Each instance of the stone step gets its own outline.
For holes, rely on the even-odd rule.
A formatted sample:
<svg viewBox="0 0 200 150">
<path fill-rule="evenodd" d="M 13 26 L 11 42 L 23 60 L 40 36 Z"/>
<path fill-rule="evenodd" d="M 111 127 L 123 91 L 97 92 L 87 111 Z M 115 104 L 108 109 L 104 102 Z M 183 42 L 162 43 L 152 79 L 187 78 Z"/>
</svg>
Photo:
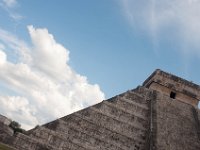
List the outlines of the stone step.
<svg viewBox="0 0 200 150">
<path fill-rule="evenodd" d="M 116 99 L 112 99 L 112 101 L 108 100 L 107 101 L 107 102 L 113 104 L 114 106 L 115 104 L 117 108 L 125 110 L 130 113 L 135 113 L 133 114 L 137 115 L 142 118 L 145 119 L 147 118 L 149 112 L 148 105 L 149 104 L 142 104 L 134 103 L 136 102 L 123 98 L 119 97 Z"/>
<path fill-rule="evenodd" d="M 71 130 L 71 128 L 76 131 L 77 129 L 77 132 L 85 134 L 88 134 L 83 131 L 85 131 L 84 127 L 81 132 L 81 130 L 79 130 L 79 126 L 83 124 L 79 124 L 81 123 L 79 121 L 77 126 L 75 126 L 76 121 L 75 123 L 76 120 L 72 118 L 76 118 L 77 117 L 72 114 L 71 115 L 64 117 L 60 119 L 44 125 L 46 126 L 44 127 L 50 128 L 48 129 L 55 130 L 57 132 L 62 133 L 60 134 L 65 133 L 65 135 L 68 134 L 69 130 Z M 68 122 L 65 122 L 64 126 L 63 123 L 65 121 L 60 120 L 62 119 L 64 120 L 65 119 L 67 118 Z M 74 129 L 74 127 L 78 127 L 76 128 Z M 105 139 L 104 141 L 106 142 Z M 99 138 L 98 140 L 100 140 Z"/>
<path fill-rule="evenodd" d="M 130 99 L 123 98 L 121 99 L 117 102 L 118 106 L 120 103 L 129 103 L 125 106 L 129 105 L 134 107 L 135 105 L 135 111 L 143 116 L 147 116 L 149 108 L 148 109 L 148 104 L 140 104 L 140 105 L 134 101 L 128 100 Z"/>
<path fill-rule="evenodd" d="M 62 150 L 88 150 L 80 145 L 76 144 L 66 141 L 65 140 L 64 145 L 59 149 Z"/>
<path fill-rule="evenodd" d="M 73 147 L 70 147 L 70 149 L 74 148 L 74 150 L 75 150 L 77 149 L 74 147 L 76 144 L 76 148 L 78 146 L 82 149 L 87 150 L 95 150 L 95 149 L 92 145 L 91 147 L 90 140 L 88 137 L 89 136 L 84 135 L 81 133 L 77 131 L 72 128 L 69 128 L 68 132 L 63 132 L 62 134 L 68 139 L 66 140 L 71 142 L 69 143 L 73 143 Z M 69 148 L 69 145 L 67 144 L 63 146 L 62 145 L 62 149 L 65 149 L 66 147 Z"/>
<path fill-rule="evenodd" d="M 89 108 L 84 110 L 78 113 L 75 113 L 75 115 L 76 115 L 83 118 L 95 123 L 99 125 L 109 129 L 113 131 L 114 132 L 121 133 L 119 134 L 125 135 L 131 138 L 137 137 L 142 137 L 145 133 L 145 131 L 143 130 L 139 130 L 139 129 L 129 125 L 129 124 L 122 122 L 116 119 L 112 118 L 109 116 L 105 115 L 100 112 L 94 111 L 96 110 Z"/>
<path fill-rule="evenodd" d="M 76 113 L 77 117 L 79 117 L 83 120 L 88 121 L 86 122 L 91 122 L 91 124 L 95 124 L 95 125 L 99 126 L 99 129 L 107 129 L 105 130 L 110 132 L 107 132 L 111 137 L 117 141 L 117 140 L 122 141 L 124 142 L 124 146 L 127 146 L 127 150 L 132 150 L 132 148 L 136 146 L 136 147 L 141 146 L 139 147 L 144 147 L 146 140 L 145 142 L 146 138 L 146 134 L 142 135 L 139 137 L 135 136 L 132 134 L 125 134 L 120 132 L 116 130 L 113 130 L 113 128 L 109 126 L 101 126 L 103 125 L 97 122 L 94 122 L 89 119 L 85 117 L 83 119 L 83 116 L 80 116 L 77 114 Z M 105 131 L 102 135 L 106 133 Z M 127 139 L 129 140 L 124 140 Z M 124 137 L 126 138 L 123 138 Z M 129 141 L 131 142 L 128 142 Z"/>
<path fill-rule="evenodd" d="M 143 88 L 139 88 L 136 90 L 132 90 L 111 99 L 77 112 L 53 122 L 43 126 L 55 131 L 48 131 L 49 133 L 48 137 L 45 135 L 47 131 L 42 130 L 38 132 L 38 138 L 36 133 L 33 137 L 40 139 L 44 142 L 43 140 L 45 139 L 47 144 L 59 147 L 59 149 L 96 149 L 122 150 L 135 149 L 140 148 L 144 146 L 146 134 L 149 127 L 148 119 L 149 107 L 149 103 L 146 99 L 146 97 L 141 95 L 143 91 L 146 92 L 145 96 L 151 92 Z M 67 141 L 67 144 L 63 143 L 60 143 L 60 141 Z"/>
<path fill-rule="evenodd" d="M 98 106 L 94 107 L 91 107 L 92 110 L 105 116 L 113 119 L 118 121 L 123 124 L 129 125 L 129 126 L 137 129 L 146 131 L 146 130 L 148 123 L 147 118 L 145 121 L 144 118 L 142 123 L 142 121 L 138 122 L 137 120 L 139 119 L 133 115 L 131 115 L 125 112 L 120 110 L 113 107 L 109 107 L 109 106 L 104 104 L 103 102 L 102 104 L 97 107 Z"/>
<path fill-rule="evenodd" d="M 63 136 L 59 134 L 54 131 L 48 129 L 41 126 L 36 129 L 37 130 L 32 131 L 32 132 L 29 136 L 34 138 L 37 139 L 38 139 L 44 143 L 46 143 L 50 145 L 54 145 L 54 146 L 59 148 L 59 146 L 60 148 L 63 144 L 62 140 L 65 140 L 65 136 L 64 138 Z"/>
<path fill-rule="evenodd" d="M 83 149 L 91 149 L 91 150 L 95 149 L 99 149 L 99 150 L 103 149 L 120 150 L 124 150 L 120 148 L 119 148 L 114 145 L 113 145 L 102 139 L 101 139 L 94 137 L 93 137 L 85 132 L 84 130 L 79 130 L 81 129 L 77 126 L 76 125 L 77 128 L 76 129 L 72 121 L 67 124 L 67 123 L 59 119 L 58 127 L 56 131 L 52 131 L 45 128 L 40 127 L 37 131 L 33 132 L 31 136 L 32 136 L 45 142 L 51 145 L 53 145 L 59 148 L 60 149 L 64 149 L 69 148 L 71 149 L 76 146 L 77 147 L 78 146 L 82 148 Z M 73 145 L 69 147 L 69 144 Z M 67 144 L 65 143 L 68 142 Z"/>
<path fill-rule="evenodd" d="M 32 131 L 32 132 L 29 136 L 39 140 L 50 145 L 52 145 L 62 150 L 64 149 L 68 149 L 72 150 L 79 149 L 84 150 L 91 149 L 91 148 L 83 146 L 81 146 L 83 145 L 76 142 L 72 142 L 72 140 L 67 136 L 63 133 L 60 133 L 49 129 L 42 126 L 41 126 L 36 129 L 37 130 Z"/>
<path fill-rule="evenodd" d="M 83 119 L 80 118 L 75 116 L 70 116 L 72 117 L 68 118 L 68 121 L 60 120 L 59 119 L 59 124 L 57 127 L 56 131 L 60 133 L 65 133 L 65 135 L 70 136 L 74 135 L 75 137 L 80 136 L 81 141 L 82 140 L 86 140 L 87 139 L 84 143 L 90 142 L 88 144 L 92 147 L 96 149 L 102 149 L 123 150 L 123 148 L 119 147 L 116 145 L 101 137 L 105 135 L 101 135 L 99 136 L 96 134 L 93 133 L 98 129 L 97 126 L 95 126 L 96 130 L 93 128 L 92 130 L 91 126 L 93 125 L 94 128 L 94 125 L 90 123 L 85 126 Z M 71 132 L 73 132 L 69 134 L 71 135 L 68 135 L 70 131 Z M 83 139 L 81 138 L 84 137 Z M 98 133 L 97 131 L 96 133 Z"/>
<path fill-rule="evenodd" d="M 145 100 L 141 102 L 146 103 L 150 97 L 148 96 L 152 96 L 153 90 L 145 88 L 146 87 L 139 86 L 135 89 L 129 90 L 128 91 L 118 95 L 107 100 L 110 101 L 111 101 L 117 98 L 121 97 L 132 96 L 129 98 L 133 99 L 137 99 L 136 98 L 140 99 L 144 99 Z"/>
<path fill-rule="evenodd" d="M 144 98 L 148 99 L 148 98 L 152 97 L 153 90 L 149 89 L 150 88 L 146 88 L 143 86 L 138 86 L 138 87 L 132 90 L 129 91 L 133 92 L 138 93 L 138 94 L 143 95 Z"/>
<path fill-rule="evenodd" d="M 143 128 L 147 129 L 149 125 L 149 118 L 147 114 L 143 115 L 142 115 L 135 111 L 136 112 L 128 110 L 113 104 L 114 103 L 109 103 L 108 101 L 104 101 L 103 104 L 105 105 L 103 105 L 104 107 L 107 106 L 112 107 L 109 108 L 105 108 L 103 109 L 107 109 L 107 111 L 105 110 L 106 113 L 109 109 L 109 111 L 111 111 L 110 114 L 114 114 L 112 113 L 112 109 L 110 108 L 114 107 L 112 108 L 116 108 L 117 110 L 117 114 L 123 114 L 119 112 L 122 111 L 120 112 L 125 112 L 125 114 L 116 116 L 116 115 L 114 116 L 119 117 L 126 122 L 128 122 L 134 125 L 139 126 Z M 147 111 L 144 112 L 148 113 L 150 111 L 145 112 Z M 136 110 L 140 110 L 138 109 L 136 108 Z"/>
<path fill-rule="evenodd" d="M 102 149 L 112 149 L 112 148 L 117 149 L 126 149 L 131 148 L 131 149 L 137 145 L 144 145 L 145 140 L 146 128 L 138 126 L 133 122 L 133 124 L 127 123 L 128 121 L 129 120 L 125 121 L 121 118 L 122 120 L 117 119 L 116 116 L 112 116 L 112 114 L 103 114 L 104 112 L 99 109 L 95 108 L 100 104 L 94 106 L 81 111 L 75 113 L 66 117 L 61 118 L 66 121 L 66 124 L 61 127 L 64 129 L 59 129 L 61 124 L 58 120 L 54 122 L 45 125 L 45 127 L 50 127 L 50 129 L 52 129 L 56 131 L 56 133 L 53 133 L 53 131 L 47 131 L 50 133 L 50 137 L 46 135 L 47 133 L 43 131 L 38 133 L 34 135 L 34 137 L 38 139 L 40 138 L 41 141 L 46 142 L 51 145 L 57 146 L 62 144 L 58 142 L 54 143 L 51 141 L 59 141 L 60 137 L 60 141 L 70 141 L 72 145 L 77 146 L 75 147 L 79 146 L 86 149 L 93 149 L 95 146 L 95 149 L 101 149 L 103 148 L 97 147 L 103 144 L 104 148 Z M 133 142 L 132 146 L 131 144 L 119 147 L 119 144 L 112 139 L 116 138 L 114 137 L 110 139 L 108 138 L 106 139 L 105 137 L 101 138 L 104 133 L 100 133 L 93 131 L 92 133 L 90 127 L 92 123 L 95 128 L 100 127 L 101 131 L 103 131 L 102 129 L 109 131 L 115 135 L 120 138 L 123 137 L 127 137 L 124 139 L 131 139 Z M 83 120 L 88 123 L 87 124 L 87 128 L 81 125 L 83 125 L 83 124 L 81 120 Z M 135 121 L 140 123 L 141 125 L 140 121 L 143 119 L 141 118 L 137 118 Z M 65 137 L 61 137 L 55 136 L 56 135 L 63 134 L 63 132 Z M 122 117 L 127 115 L 127 113 L 122 111 Z M 92 117 L 93 118 L 87 117 L 87 113 L 91 115 Z M 75 116 L 79 117 L 79 121 L 76 121 Z M 63 147 L 67 147 L 68 146 L 66 145 L 71 145 L 69 144 L 59 147 L 59 148 Z M 106 106 L 103 101 L 100 105 Z M 87 143 L 87 145 L 80 145 L 84 143 Z M 44 138 L 47 141 L 43 141 Z M 97 133 L 100 135 L 95 135 Z M 126 142 L 122 140 L 125 144 Z M 38 134 L 38 138 L 36 135 Z M 102 120 L 100 119 L 105 118 Z M 121 129 L 121 131 L 119 130 L 118 129 Z M 87 141 L 84 140 L 87 139 Z M 68 118 L 67 120 L 65 119 Z M 117 124 L 117 128 L 116 127 Z"/>
<path fill-rule="evenodd" d="M 147 118 L 148 114 L 147 116 L 148 110 L 143 110 L 147 113 L 143 114 L 145 113 L 140 114 L 142 113 L 138 113 L 136 112 L 141 112 L 138 106 L 138 109 L 136 105 L 134 108 L 136 109 L 130 109 L 132 110 L 128 109 L 127 109 L 123 107 L 120 106 L 126 106 L 125 104 L 121 104 L 120 102 L 113 103 L 108 101 L 103 101 L 104 104 L 110 107 L 113 107 L 120 111 L 122 111 L 130 115 L 131 116 L 135 116 L 136 118 L 140 118 L 147 121 L 148 120 Z"/>
<path fill-rule="evenodd" d="M 38 139 L 36 139 L 32 137 L 30 137 L 26 135 L 19 133 L 18 132 L 15 136 L 15 138 L 13 142 L 12 141 L 12 146 L 19 150 L 59 150 L 56 147 L 49 145 L 45 143 L 44 143 Z"/>
<path fill-rule="evenodd" d="M 84 132 L 86 134 L 107 144 L 114 148 L 115 147 L 126 150 L 135 146 L 135 140 L 125 136 L 119 134 L 107 129 L 97 125 L 98 124 L 94 124 L 94 123 L 84 119 L 77 116 L 73 116 L 73 117 L 66 119 L 68 120 L 63 120 L 63 122 L 60 122 L 60 129 L 58 127 L 57 130 L 59 130 L 62 132 L 66 129 L 66 126 L 70 126 L 74 128 L 80 132 Z"/>
<path fill-rule="evenodd" d="M 72 126 L 70 126 L 69 129 L 70 129 L 67 134 L 68 134 L 70 139 L 71 137 L 73 141 L 76 141 L 81 143 L 79 144 L 84 144 L 91 148 L 91 149 L 98 150 L 103 150 L 101 149 L 110 150 L 125 150 L 121 148 L 116 146 L 117 145 L 113 145 L 104 140 L 94 136 L 92 136 L 88 134 L 83 130 L 81 130 Z"/>
<path fill-rule="evenodd" d="M 122 96 L 117 96 L 112 98 L 112 100 L 106 100 L 104 101 L 113 102 L 121 100 L 128 101 L 126 102 L 142 108 L 145 109 L 149 110 L 148 109 L 148 106 L 149 102 L 145 100 L 146 99 L 139 97 L 138 99 L 138 97 L 134 95 L 135 96 L 128 96 L 126 95 Z"/>
<path fill-rule="evenodd" d="M 120 98 L 125 99 L 129 102 L 131 103 L 132 102 L 136 105 L 144 108 L 145 110 L 145 108 L 148 109 L 148 100 L 147 102 L 146 97 L 142 96 L 139 94 L 133 91 L 129 91 L 124 94 L 125 95 L 120 96 Z"/>
</svg>

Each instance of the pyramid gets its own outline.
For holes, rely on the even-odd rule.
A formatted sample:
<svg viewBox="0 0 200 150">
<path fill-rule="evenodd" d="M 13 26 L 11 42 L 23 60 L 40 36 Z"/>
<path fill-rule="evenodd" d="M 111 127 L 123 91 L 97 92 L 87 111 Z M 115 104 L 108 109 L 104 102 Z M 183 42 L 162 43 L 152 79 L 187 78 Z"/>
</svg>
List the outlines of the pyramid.
<svg viewBox="0 0 200 150">
<path fill-rule="evenodd" d="M 134 89 L 121 94 L 79 111 L 63 117 L 56 120 L 35 128 L 29 131 L 25 134 L 19 133 L 0 140 L 6 144 L 12 146 L 12 149 L 21 150 L 200 150 L 200 111 L 198 108 L 198 103 L 200 99 L 200 86 L 158 69 L 152 73 L 150 77 L 140 86 Z"/>
</svg>

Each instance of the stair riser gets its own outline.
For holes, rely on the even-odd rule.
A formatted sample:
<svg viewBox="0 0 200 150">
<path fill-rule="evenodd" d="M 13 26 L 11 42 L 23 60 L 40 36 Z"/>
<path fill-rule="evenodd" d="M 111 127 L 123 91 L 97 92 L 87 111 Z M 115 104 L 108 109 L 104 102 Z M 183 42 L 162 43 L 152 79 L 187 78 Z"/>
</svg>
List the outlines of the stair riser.
<svg viewBox="0 0 200 150">
<path fill-rule="evenodd" d="M 126 147 L 130 147 L 134 146 L 134 139 L 131 139 L 127 137 L 111 131 L 107 129 L 102 127 L 103 126 L 98 126 L 95 124 L 93 124 L 81 118 L 73 116 L 70 120 L 67 120 L 67 122 L 71 122 L 70 125 L 71 126 L 91 136 L 93 136 L 113 145 L 118 145 L 116 146 L 125 145 Z M 58 132 L 62 131 L 66 128 L 67 124 L 66 126 L 67 123 L 60 123 L 60 127 L 56 129 L 59 130 Z"/>
<path fill-rule="evenodd" d="M 126 111 L 122 110 L 118 109 L 120 108 L 110 106 L 105 103 L 101 103 L 100 105 L 95 106 L 95 108 L 99 109 L 103 114 L 107 114 L 118 120 L 120 120 L 124 122 L 127 122 L 129 124 L 136 125 L 140 127 L 146 128 L 148 125 L 148 120 L 147 122 L 148 118 L 146 117 L 147 115 L 147 111 L 145 110 L 139 110 L 140 108 L 137 110 L 141 112 L 145 111 L 146 115 L 141 118 L 133 114 L 127 113 Z M 143 119 L 144 118 L 147 118 L 145 119 L 147 120 Z"/>
<path fill-rule="evenodd" d="M 121 108 L 127 111 L 127 112 L 136 113 L 144 117 L 145 119 L 148 115 L 148 109 L 145 109 L 137 105 L 131 104 L 133 103 L 126 102 L 126 99 L 119 99 L 111 103 L 117 107 Z M 146 107 L 144 108 L 148 107 L 148 104 L 143 104 L 142 105 Z"/>
<path fill-rule="evenodd" d="M 56 150 L 55 146 L 54 148 L 47 145 L 45 144 L 47 143 L 42 143 L 42 142 L 36 139 L 34 139 L 25 135 L 21 134 L 18 134 L 15 139 L 15 141 L 14 141 L 12 146 L 13 146 L 19 150 L 30 150 L 45 149 L 47 146 L 49 149 L 50 150 L 54 150 L 52 149 Z"/>
<path fill-rule="evenodd" d="M 106 116 L 101 114 L 101 113 L 93 111 L 92 109 L 88 109 L 83 111 L 80 113 L 76 115 L 78 115 L 89 120 L 91 120 L 90 121 L 107 128 L 116 132 L 120 133 L 129 137 L 136 137 L 140 136 L 144 134 L 144 131 L 142 131 L 134 127 L 124 123 L 112 118 Z"/>
<path fill-rule="evenodd" d="M 95 147 L 98 149 L 99 146 L 99 149 L 107 149 L 107 148 L 115 150 L 114 149 L 119 149 L 113 145 L 109 144 L 99 140 L 96 138 L 92 137 L 89 135 L 74 129 L 73 127 L 69 127 L 65 125 L 64 124 L 63 128 L 68 128 L 67 130 L 63 130 L 61 125 L 59 129 L 61 129 L 63 138 L 62 139 L 55 135 L 51 135 L 51 133 L 48 133 L 48 137 L 46 137 L 46 142 L 51 145 L 62 148 L 62 147 L 66 147 L 66 145 L 64 145 L 64 142 L 71 141 L 72 143 L 76 143 L 78 145 L 72 144 L 70 144 L 74 147 L 78 147 L 79 144 L 85 147 L 89 147 L 89 149 L 91 149 Z M 47 134 L 48 131 L 43 130 L 39 130 L 37 131 L 38 133 L 36 134 L 40 134 L 42 135 Z M 38 136 L 37 138 L 39 138 Z"/>
</svg>

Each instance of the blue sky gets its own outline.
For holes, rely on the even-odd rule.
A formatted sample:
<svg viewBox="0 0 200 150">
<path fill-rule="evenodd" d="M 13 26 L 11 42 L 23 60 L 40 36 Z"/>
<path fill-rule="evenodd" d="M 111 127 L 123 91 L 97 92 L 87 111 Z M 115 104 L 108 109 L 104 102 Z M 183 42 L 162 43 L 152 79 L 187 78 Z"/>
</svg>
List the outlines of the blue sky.
<svg viewBox="0 0 200 150">
<path fill-rule="evenodd" d="M 200 0 L 165 0 L 161 1 L 155 0 L 103 0 L 99 1 L 89 0 L 73 0 L 44 1 L 36 0 L 32 1 L 22 0 L 0 0 L 0 64 L 1 68 L 0 73 L 0 102 L 2 107 L 0 113 L 22 122 L 23 127 L 28 129 L 37 124 L 40 124 L 93 104 L 121 93 L 134 88 L 142 83 L 154 70 L 158 68 L 174 74 L 193 82 L 200 84 L 199 75 L 200 77 L 200 41 Z M 33 124 L 29 124 L 28 118 L 34 120 Z"/>
</svg>

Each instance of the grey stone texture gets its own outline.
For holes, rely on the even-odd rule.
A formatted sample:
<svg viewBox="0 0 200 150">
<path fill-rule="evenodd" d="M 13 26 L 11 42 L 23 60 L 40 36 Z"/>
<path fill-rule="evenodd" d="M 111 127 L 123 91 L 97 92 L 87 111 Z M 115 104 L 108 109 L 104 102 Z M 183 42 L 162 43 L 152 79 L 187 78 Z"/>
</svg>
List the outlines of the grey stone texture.
<svg viewBox="0 0 200 150">
<path fill-rule="evenodd" d="M 198 136 L 198 128 L 200 127 L 198 123 L 200 121 L 195 119 L 193 111 L 195 108 L 195 112 L 198 117 L 200 113 L 198 109 L 191 105 L 169 98 L 168 96 L 157 93 L 156 99 L 154 102 L 153 108 L 154 116 L 153 125 L 155 136 L 153 137 L 154 143 L 154 149 L 165 150 L 199 150 L 200 148 L 200 140 Z"/>
<path fill-rule="evenodd" d="M 6 125 L 2 123 L 0 123 L 0 141 L 7 141 L 8 137 L 13 136 L 14 131 Z"/>
<path fill-rule="evenodd" d="M 18 134 L 8 136 L 4 143 L 12 146 L 18 150 L 200 150 L 200 112 L 196 105 L 196 100 L 199 95 L 199 87 L 194 84 L 160 70 L 156 70 L 144 83 L 143 85 L 97 104 L 56 120 L 35 128 L 29 131 L 25 134 L 18 133 Z M 170 91 L 176 92 L 176 98 L 170 98 Z M 183 90 L 187 90 L 197 96 L 193 97 Z M 158 84 L 157 80 L 159 79 L 163 79 Z M 167 82 L 168 80 L 171 85 L 170 87 Z M 184 100 L 180 100 L 181 96 Z M 190 100 L 186 98 L 190 96 Z"/>
<path fill-rule="evenodd" d="M 0 142 L 7 141 L 10 136 L 13 136 L 14 132 L 9 126 L 9 125 L 11 122 L 11 120 L 6 117 L 2 115 L 0 115 Z"/>
<path fill-rule="evenodd" d="M 0 123 L 1 123 L 8 126 L 9 124 L 10 126 L 11 120 L 12 119 L 9 119 L 6 117 L 2 115 L 0 115 Z"/>
</svg>

